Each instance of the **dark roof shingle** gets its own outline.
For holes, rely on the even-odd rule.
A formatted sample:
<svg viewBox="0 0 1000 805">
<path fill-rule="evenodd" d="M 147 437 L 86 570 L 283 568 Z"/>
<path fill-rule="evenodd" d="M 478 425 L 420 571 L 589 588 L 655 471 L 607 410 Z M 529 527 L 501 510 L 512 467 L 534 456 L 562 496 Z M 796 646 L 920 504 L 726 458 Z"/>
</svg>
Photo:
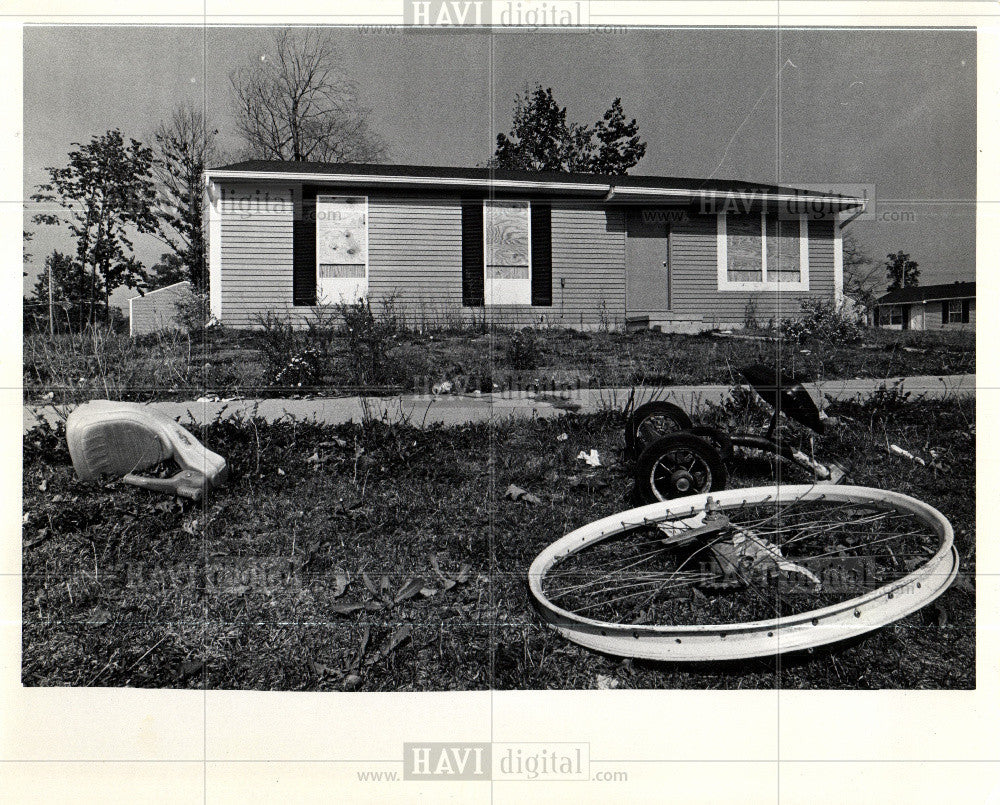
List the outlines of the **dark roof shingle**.
<svg viewBox="0 0 1000 805">
<path fill-rule="evenodd" d="M 227 171 L 270 173 L 279 174 L 287 172 L 317 174 L 351 174 L 359 176 L 401 176 L 417 178 L 451 178 L 480 180 L 489 179 L 578 183 L 586 182 L 612 184 L 621 188 L 667 188 L 685 190 L 711 190 L 739 193 L 794 193 L 798 195 L 851 199 L 843 195 L 735 180 L 653 176 L 649 175 L 613 175 L 558 172 L 542 172 L 415 165 L 303 162 L 259 160 L 250 160 L 209 169 L 208 173 Z"/>
<path fill-rule="evenodd" d="M 956 282 L 949 284 L 944 284 L 924 286 L 914 286 L 890 291 L 877 300 L 877 304 L 901 304 L 931 300 L 975 298 L 975 281 L 971 282 Z"/>
</svg>

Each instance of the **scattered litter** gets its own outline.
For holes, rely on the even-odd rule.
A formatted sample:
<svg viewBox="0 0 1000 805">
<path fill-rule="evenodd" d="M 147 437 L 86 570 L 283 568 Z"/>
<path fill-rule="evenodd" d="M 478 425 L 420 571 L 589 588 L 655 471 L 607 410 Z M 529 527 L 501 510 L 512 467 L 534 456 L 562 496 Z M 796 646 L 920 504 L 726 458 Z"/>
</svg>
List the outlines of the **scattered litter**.
<svg viewBox="0 0 1000 805">
<path fill-rule="evenodd" d="M 597 467 L 602 466 L 601 463 L 598 451 L 596 449 L 592 449 L 588 452 L 581 450 L 576 459 L 584 461 L 591 467 Z"/>
<path fill-rule="evenodd" d="M 515 485 L 511 484 L 507 489 L 505 493 L 505 497 L 513 501 L 521 501 L 532 504 L 541 504 L 542 500 L 538 497 Z"/>
<path fill-rule="evenodd" d="M 607 488 L 609 484 L 607 480 L 591 475 L 584 476 L 569 476 L 566 481 L 571 488 L 583 488 L 592 491 L 598 491 Z"/>
<path fill-rule="evenodd" d="M 557 441 L 562 442 L 567 441 L 569 437 L 567 433 L 563 432 L 556 437 Z"/>
<path fill-rule="evenodd" d="M 598 674 L 596 680 L 596 688 L 600 690 L 606 690 L 618 688 L 620 684 L 618 680 L 610 676 L 602 674 Z"/>
<path fill-rule="evenodd" d="M 362 680 L 361 676 L 355 673 L 350 673 L 344 678 L 342 687 L 346 691 L 352 691 L 358 688 Z"/>
<path fill-rule="evenodd" d="M 202 396 L 195 400 L 196 403 L 210 403 L 219 402 L 220 398 L 216 395 L 209 396 Z"/>
<path fill-rule="evenodd" d="M 78 407 L 67 417 L 66 436 L 73 465 L 81 481 L 96 482 L 103 476 L 121 477 L 127 483 L 154 491 L 164 492 L 199 500 L 207 490 L 223 484 L 228 476 L 228 468 L 224 458 L 208 450 L 193 436 L 170 417 L 137 404 L 102 400 L 93 400 Z M 135 474 L 172 458 L 182 470 L 171 478 L 150 477 Z"/>
<path fill-rule="evenodd" d="M 338 571 L 335 576 L 335 582 L 336 586 L 334 592 L 334 597 L 339 597 L 343 595 L 350 583 L 350 578 L 348 574 L 342 571 Z"/>
<path fill-rule="evenodd" d="M 901 447 L 895 444 L 891 444 L 888 449 L 890 453 L 906 458 L 922 466 L 928 466 L 925 460 L 915 455 Z"/>
<path fill-rule="evenodd" d="M 432 388 L 432 392 L 435 396 L 449 394 L 453 391 L 453 385 L 451 381 L 444 381 L 434 385 Z"/>
</svg>

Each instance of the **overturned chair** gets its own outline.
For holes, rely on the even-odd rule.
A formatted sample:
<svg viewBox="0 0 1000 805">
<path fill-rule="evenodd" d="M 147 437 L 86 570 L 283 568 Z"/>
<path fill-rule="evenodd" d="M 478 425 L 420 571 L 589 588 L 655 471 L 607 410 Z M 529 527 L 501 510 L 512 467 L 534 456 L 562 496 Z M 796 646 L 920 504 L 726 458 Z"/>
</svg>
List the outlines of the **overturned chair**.
<svg viewBox="0 0 1000 805">
<path fill-rule="evenodd" d="M 198 500 L 210 489 L 220 486 L 228 478 L 228 466 L 223 457 L 205 448 L 198 440 L 171 418 L 138 404 L 105 400 L 93 400 L 78 407 L 68 416 L 66 428 L 68 446 L 74 467 L 80 479 L 86 482 L 96 482 L 103 476 L 121 477 L 125 482 L 148 489 Z M 172 458 L 180 468 L 180 472 L 171 477 L 162 478 L 137 474 Z"/>
</svg>

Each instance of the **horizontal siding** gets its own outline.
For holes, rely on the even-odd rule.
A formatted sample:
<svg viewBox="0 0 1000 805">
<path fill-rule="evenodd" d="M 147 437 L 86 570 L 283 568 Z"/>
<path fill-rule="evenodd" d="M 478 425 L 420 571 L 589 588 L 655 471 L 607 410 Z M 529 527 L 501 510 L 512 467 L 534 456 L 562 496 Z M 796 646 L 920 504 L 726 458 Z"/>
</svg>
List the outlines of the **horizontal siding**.
<svg viewBox="0 0 1000 805">
<path fill-rule="evenodd" d="M 718 291 L 717 223 L 715 215 L 695 215 L 685 222 L 674 222 L 671 227 L 670 261 L 671 267 L 672 313 L 683 315 L 696 314 L 707 327 L 742 325 L 752 301 L 758 323 L 765 324 L 771 319 L 792 318 L 799 314 L 802 300 L 819 298 L 832 301 L 834 289 L 834 242 L 832 221 L 809 221 L 809 291 Z"/>
<path fill-rule="evenodd" d="M 299 209 L 300 193 L 294 188 L 262 188 L 251 185 L 223 185 L 221 207 L 221 318 L 224 324 L 235 326 L 252 326 L 269 314 L 282 315 L 291 313 L 292 267 L 292 230 L 294 217 Z"/>
<path fill-rule="evenodd" d="M 502 306 L 472 309 L 462 307 L 461 200 L 457 197 L 369 193 L 369 297 L 376 310 L 389 303 L 412 326 L 435 326 L 484 317 L 506 326 L 548 325 L 590 329 L 623 327 L 625 315 L 625 209 L 605 208 L 552 200 L 552 306 Z M 224 185 L 221 206 L 221 302 L 223 323 L 250 327 L 266 315 L 307 316 L 312 309 L 292 306 L 293 221 L 301 205 L 300 187 L 264 189 L 250 185 Z M 833 298 L 833 223 L 810 221 L 810 292 L 720 292 L 717 287 L 715 216 L 693 215 L 688 221 L 671 223 L 671 315 L 679 320 L 701 322 L 705 327 L 740 325 L 752 299 L 759 323 L 797 315 L 803 297 Z"/>
<path fill-rule="evenodd" d="M 436 326 L 484 318 L 501 326 L 519 327 L 540 325 L 593 328 L 621 326 L 624 316 L 624 225 L 620 212 L 552 205 L 552 262 L 553 306 L 493 306 L 475 309 L 462 307 L 461 262 L 461 199 L 381 198 L 372 196 L 369 202 L 370 218 L 369 247 L 370 256 L 369 295 L 374 306 L 392 300 L 392 307 L 414 327 Z"/>
<path fill-rule="evenodd" d="M 177 320 L 177 304 L 191 292 L 191 284 L 187 280 L 168 287 L 148 292 L 144 295 L 133 298 L 130 302 L 130 336 L 138 336 L 168 329 L 182 329 L 182 325 Z"/>
<path fill-rule="evenodd" d="M 621 326 L 624 320 L 624 218 L 620 211 L 552 204 L 552 250 L 553 306 L 495 306 L 474 309 L 462 307 L 461 198 L 369 193 L 369 298 L 377 311 L 389 305 L 413 327 L 450 325 L 485 317 L 498 324 L 513 327 L 540 325 L 594 328 Z M 252 326 L 267 314 L 303 317 L 312 309 L 292 307 L 292 226 L 300 204 L 300 190 L 292 188 L 265 191 L 247 184 L 223 187 L 221 230 L 222 321 L 232 326 Z"/>
</svg>

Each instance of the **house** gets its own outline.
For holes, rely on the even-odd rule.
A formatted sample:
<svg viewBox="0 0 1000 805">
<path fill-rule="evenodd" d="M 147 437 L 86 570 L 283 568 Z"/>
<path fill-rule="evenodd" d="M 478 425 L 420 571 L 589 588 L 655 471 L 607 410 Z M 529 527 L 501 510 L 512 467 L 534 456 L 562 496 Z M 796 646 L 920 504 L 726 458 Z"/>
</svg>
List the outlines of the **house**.
<svg viewBox="0 0 1000 805">
<path fill-rule="evenodd" d="M 798 314 L 802 299 L 816 297 L 838 304 L 842 298 L 841 227 L 864 206 L 862 199 L 737 181 L 510 171 L 442 167 L 249 161 L 207 170 L 211 312 L 223 325 L 251 327 L 268 315 L 288 315 L 300 323 L 321 304 L 368 298 L 375 310 L 388 303 L 414 327 L 479 318 L 507 326 L 551 326 L 587 329 L 650 326 L 678 332 L 742 325 L 750 313 L 761 323 Z"/>
<path fill-rule="evenodd" d="M 955 282 L 950 284 L 910 287 L 893 290 L 878 299 L 875 304 L 877 326 L 889 329 L 906 330 L 975 329 L 975 282 Z"/>
<path fill-rule="evenodd" d="M 145 292 L 129 299 L 129 332 L 132 337 L 173 329 L 183 330 L 184 326 L 178 319 L 178 305 L 191 295 L 191 282 L 182 281 L 161 288 Z"/>
</svg>

